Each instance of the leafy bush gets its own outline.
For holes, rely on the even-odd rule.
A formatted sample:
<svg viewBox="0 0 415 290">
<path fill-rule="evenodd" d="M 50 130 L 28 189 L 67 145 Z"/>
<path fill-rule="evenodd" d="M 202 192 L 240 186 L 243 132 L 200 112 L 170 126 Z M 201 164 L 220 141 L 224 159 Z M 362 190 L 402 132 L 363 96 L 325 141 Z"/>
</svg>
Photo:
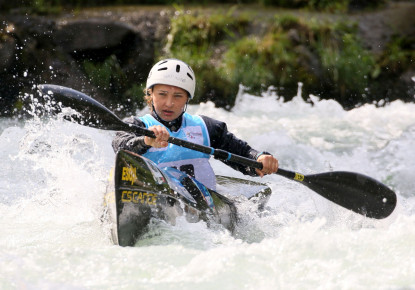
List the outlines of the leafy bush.
<svg viewBox="0 0 415 290">
<path fill-rule="evenodd" d="M 323 69 L 323 77 L 324 89 L 319 93 L 327 98 L 331 98 L 335 96 L 345 105 L 352 105 L 358 102 L 356 99 L 361 99 L 365 93 L 365 89 L 368 87 L 369 79 L 375 69 L 375 60 L 372 54 L 363 48 L 355 33 L 353 26 L 346 25 L 342 22 L 334 26 L 327 26 L 318 33 L 316 39 L 314 46 L 320 56 L 321 62 Z"/>
<path fill-rule="evenodd" d="M 380 67 L 384 70 L 389 70 L 390 72 L 397 73 L 401 72 L 414 62 L 415 56 L 415 52 L 413 49 L 413 43 L 415 43 L 415 39 L 406 38 L 404 37 L 394 36 L 391 40 L 386 47 L 386 49 L 380 57 L 379 62 Z"/>
<path fill-rule="evenodd" d="M 232 107 L 239 84 L 243 84 L 252 94 L 259 94 L 272 86 L 288 101 L 296 94 L 298 82 L 303 82 L 305 92 L 317 94 L 324 98 L 336 98 L 346 106 L 351 106 L 364 96 L 371 76 L 375 70 L 375 62 L 373 56 L 363 48 L 356 35 L 357 26 L 349 23 L 324 23 L 313 20 L 306 20 L 290 15 L 278 15 L 268 24 L 265 33 L 253 35 L 249 34 L 246 28 L 248 22 L 246 18 L 238 18 L 230 12 L 224 14 L 194 15 L 182 13 L 173 19 L 170 32 L 166 46 L 167 56 L 183 59 L 194 68 L 198 81 L 195 102 L 210 100 L 214 100 L 217 105 Z"/>
<path fill-rule="evenodd" d="M 234 9 L 230 9 L 225 13 L 216 13 L 208 15 L 204 14 L 188 14 L 181 10 L 177 14 L 171 21 L 171 29 L 164 48 L 166 52 L 162 57 L 173 57 L 181 59 L 189 64 L 194 70 L 197 77 L 197 88 L 193 102 L 197 102 L 211 100 L 215 100 L 217 105 L 225 107 L 233 104 L 237 90 L 231 81 L 224 77 L 220 69 L 220 55 L 222 52 L 221 47 L 226 47 L 226 41 L 230 39 L 235 39 L 236 35 L 244 34 L 248 21 L 245 16 L 237 17 L 232 15 Z"/>
<path fill-rule="evenodd" d="M 134 110 L 143 106 L 143 102 L 142 97 L 145 84 L 134 84 L 128 83 L 126 74 L 122 69 L 116 56 L 112 55 L 102 62 L 93 62 L 88 60 L 83 62 L 83 68 L 88 78 L 94 86 L 103 91 L 107 91 L 111 95 L 116 97 L 116 101 L 111 102 L 110 106 L 118 106 L 122 104 L 128 104 L 130 112 L 134 112 Z"/>
<path fill-rule="evenodd" d="M 286 35 L 278 33 L 270 33 L 259 39 L 256 37 L 250 36 L 243 38 L 230 47 L 224 57 L 223 68 L 224 74 L 235 86 L 242 84 L 248 87 L 250 92 L 255 93 L 259 93 L 265 90 L 270 86 L 281 87 L 286 87 L 288 88 L 297 86 L 297 70 L 299 69 L 296 65 L 296 56 L 292 49 L 291 44 Z"/>
</svg>

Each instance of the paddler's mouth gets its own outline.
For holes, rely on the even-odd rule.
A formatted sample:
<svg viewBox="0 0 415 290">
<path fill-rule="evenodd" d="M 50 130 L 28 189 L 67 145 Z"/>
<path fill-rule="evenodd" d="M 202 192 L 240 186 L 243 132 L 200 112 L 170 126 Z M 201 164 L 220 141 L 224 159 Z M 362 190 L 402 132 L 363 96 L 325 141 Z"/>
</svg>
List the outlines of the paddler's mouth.
<svg viewBox="0 0 415 290">
<path fill-rule="evenodd" d="M 167 110 L 162 110 L 162 115 L 163 119 L 169 118 L 167 119 L 169 119 L 173 117 L 175 113 L 173 112 L 175 111 Z M 169 121 L 171 120 L 166 120 Z"/>
<path fill-rule="evenodd" d="M 171 115 L 175 112 L 168 110 L 163 110 L 162 112 L 166 115 Z"/>
</svg>

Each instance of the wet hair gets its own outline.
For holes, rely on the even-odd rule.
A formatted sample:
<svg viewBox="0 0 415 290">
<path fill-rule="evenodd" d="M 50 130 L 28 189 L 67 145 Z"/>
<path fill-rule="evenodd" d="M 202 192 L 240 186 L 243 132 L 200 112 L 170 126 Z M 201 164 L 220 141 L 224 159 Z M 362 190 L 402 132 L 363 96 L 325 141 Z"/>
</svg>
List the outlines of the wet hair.
<svg viewBox="0 0 415 290">
<path fill-rule="evenodd" d="M 144 100 L 145 100 L 147 104 L 150 109 L 151 113 L 153 111 L 153 107 L 152 102 L 151 92 L 153 88 L 154 87 L 150 87 L 152 88 L 146 89 L 143 90 L 144 94 Z"/>
</svg>

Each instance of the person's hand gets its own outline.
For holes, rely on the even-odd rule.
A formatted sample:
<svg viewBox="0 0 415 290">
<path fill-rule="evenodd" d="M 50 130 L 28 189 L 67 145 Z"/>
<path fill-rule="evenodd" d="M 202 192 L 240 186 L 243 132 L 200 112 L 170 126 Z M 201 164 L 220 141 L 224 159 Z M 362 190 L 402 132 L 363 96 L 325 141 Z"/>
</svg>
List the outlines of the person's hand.
<svg viewBox="0 0 415 290">
<path fill-rule="evenodd" d="M 271 155 L 267 155 L 263 154 L 258 157 L 257 161 L 263 164 L 263 168 L 262 170 L 256 169 L 256 173 L 261 177 L 262 177 L 267 174 L 271 174 L 277 172 L 278 168 L 278 160 L 274 157 Z"/>
<path fill-rule="evenodd" d="M 157 148 L 167 147 L 168 146 L 168 142 L 167 141 L 170 135 L 166 128 L 160 125 L 156 125 L 149 128 L 148 129 L 154 133 L 156 137 L 157 138 L 153 138 L 145 136 L 144 141 L 146 145 L 151 146 Z"/>
</svg>

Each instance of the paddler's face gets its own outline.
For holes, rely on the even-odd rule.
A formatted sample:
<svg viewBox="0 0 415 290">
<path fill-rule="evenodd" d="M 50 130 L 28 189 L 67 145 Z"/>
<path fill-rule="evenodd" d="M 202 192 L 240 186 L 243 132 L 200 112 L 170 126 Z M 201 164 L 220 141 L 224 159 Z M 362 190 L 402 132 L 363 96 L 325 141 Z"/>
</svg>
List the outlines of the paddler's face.
<svg viewBox="0 0 415 290">
<path fill-rule="evenodd" d="M 188 99 L 188 95 L 185 90 L 174 86 L 158 84 L 154 86 L 152 90 L 150 90 L 153 102 L 154 108 L 159 117 L 160 117 L 165 121 L 172 121 L 179 117 L 183 112 Z"/>
</svg>

